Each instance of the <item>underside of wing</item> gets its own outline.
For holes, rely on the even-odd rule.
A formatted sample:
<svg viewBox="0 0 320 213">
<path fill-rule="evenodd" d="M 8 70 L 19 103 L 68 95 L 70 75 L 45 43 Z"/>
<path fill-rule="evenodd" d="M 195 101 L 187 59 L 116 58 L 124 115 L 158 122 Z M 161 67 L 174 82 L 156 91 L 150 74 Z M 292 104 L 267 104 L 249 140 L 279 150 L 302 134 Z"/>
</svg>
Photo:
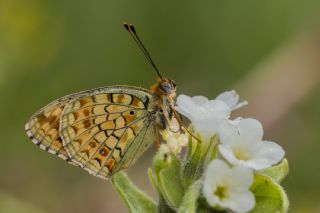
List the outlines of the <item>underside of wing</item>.
<svg viewBox="0 0 320 213">
<path fill-rule="evenodd" d="M 149 92 L 134 88 L 128 87 L 122 87 L 102 88 L 89 95 L 80 97 L 68 103 L 65 107 L 61 116 L 60 133 L 62 137 L 63 145 L 71 160 L 85 169 L 94 175 L 102 178 L 106 178 L 118 171 L 127 167 L 135 161 L 148 146 L 152 141 L 154 128 L 153 127 L 153 97 Z"/>
<path fill-rule="evenodd" d="M 63 146 L 62 139 L 59 134 L 60 120 L 63 111 L 65 106 L 69 101 L 82 96 L 90 92 L 89 90 L 84 92 L 77 93 L 63 97 L 52 102 L 38 111 L 36 114 L 34 114 L 26 124 L 25 129 L 29 138 L 31 139 L 33 143 L 37 145 L 42 149 L 48 152 L 58 156 L 65 160 L 66 160 L 73 164 L 70 160 L 66 151 Z"/>
</svg>

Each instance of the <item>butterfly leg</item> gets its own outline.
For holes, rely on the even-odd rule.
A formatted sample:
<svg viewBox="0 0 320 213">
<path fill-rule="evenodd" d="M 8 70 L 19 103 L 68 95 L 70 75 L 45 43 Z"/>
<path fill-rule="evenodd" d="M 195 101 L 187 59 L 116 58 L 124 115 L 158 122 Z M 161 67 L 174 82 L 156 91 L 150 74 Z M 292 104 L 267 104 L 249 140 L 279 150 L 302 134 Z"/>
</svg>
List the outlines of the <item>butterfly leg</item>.
<svg viewBox="0 0 320 213">
<path fill-rule="evenodd" d="M 180 131 L 183 128 L 189 135 L 195 139 L 200 143 L 201 143 L 201 140 L 199 139 L 190 132 L 188 128 L 184 125 L 182 121 L 182 117 L 180 113 L 179 113 L 173 108 L 170 109 L 173 111 L 174 115 L 178 122 L 180 126 Z"/>
<path fill-rule="evenodd" d="M 158 126 L 157 128 L 156 122 L 154 122 L 154 126 L 155 136 L 154 142 L 157 148 L 158 151 L 160 148 L 160 143 L 158 131 Z"/>
</svg>

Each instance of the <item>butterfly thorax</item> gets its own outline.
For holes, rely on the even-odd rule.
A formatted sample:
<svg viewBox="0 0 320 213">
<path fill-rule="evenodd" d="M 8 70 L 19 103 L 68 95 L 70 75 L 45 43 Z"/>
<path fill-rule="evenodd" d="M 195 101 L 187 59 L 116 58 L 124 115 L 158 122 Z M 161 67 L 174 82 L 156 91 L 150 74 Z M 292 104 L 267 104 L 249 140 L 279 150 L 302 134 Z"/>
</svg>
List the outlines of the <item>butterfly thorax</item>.
<svg viewBox="0 0 320 213">
<path fill-rule="evenodd" d="M 176 85 L 173 80 L 172 80 L 165 78 L 163 79 L 158 79 L 158 81 L 151 87 L 151 91 L 154 95 L 156 98 L 155 104 L 156 104 L 158 110 L 156 122 L 162 129 L 164 129 L 168 127 L 171 129 L 177 129 L 176 118 L 175 120 L 173 109 L 174 111 L 174 99 L 176 95 Z"/>
</svg>

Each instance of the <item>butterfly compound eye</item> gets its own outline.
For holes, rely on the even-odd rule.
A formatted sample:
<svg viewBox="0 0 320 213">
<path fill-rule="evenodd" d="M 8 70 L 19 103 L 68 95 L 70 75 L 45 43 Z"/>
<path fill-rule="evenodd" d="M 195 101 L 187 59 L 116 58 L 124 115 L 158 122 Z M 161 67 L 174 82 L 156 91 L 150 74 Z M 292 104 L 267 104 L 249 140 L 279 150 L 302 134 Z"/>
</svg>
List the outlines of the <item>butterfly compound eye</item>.
<svg viewBox="0 0 320 213">
<path fill-rule="evenodd" d="M 173 81 L 164 81 L 166 82 L 162 82 L 161 87 L 162 90 L 167 94 L 172 94 L 170 93 L 174 92 L 175 88 L 175 83 L 174 85 Z"/>
</svg>

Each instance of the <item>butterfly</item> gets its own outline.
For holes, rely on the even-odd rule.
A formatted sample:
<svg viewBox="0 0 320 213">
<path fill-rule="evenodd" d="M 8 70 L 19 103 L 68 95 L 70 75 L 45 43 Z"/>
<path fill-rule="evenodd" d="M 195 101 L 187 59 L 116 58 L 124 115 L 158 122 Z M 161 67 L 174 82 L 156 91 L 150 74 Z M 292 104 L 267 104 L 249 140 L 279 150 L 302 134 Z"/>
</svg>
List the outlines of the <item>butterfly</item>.
<svg viewBox="0 0 320 213">
<path fill-rule="evenodd" d="M 32 116 L 25 126 L 26 133 L 33 143 L 42 149 L 59 157 L 72 164 L 80 167 L 86 170 L 91 174 L 100 178 L 107 179 L 117 172 L 127 168 L 134 163 L 149 146 L 154 141 L 159 145 L 158 131 L 168 128 L 174 131 L 181 131 L 181 126 L 172 125 L 179 121 L 179 117 L 174 108 L 174 100 L 176 93 L 176 85 L 173 80 L 162 77 L 160 73 L 140 39 L 133 25 L 124 23 L 126 29 L 140 48 L 160 78 L 149 90 L 137 87 L 129 86 L 108 86 L 89 90 L 65 96 L 50 103 L 41 109 Z"/>
</svg>

